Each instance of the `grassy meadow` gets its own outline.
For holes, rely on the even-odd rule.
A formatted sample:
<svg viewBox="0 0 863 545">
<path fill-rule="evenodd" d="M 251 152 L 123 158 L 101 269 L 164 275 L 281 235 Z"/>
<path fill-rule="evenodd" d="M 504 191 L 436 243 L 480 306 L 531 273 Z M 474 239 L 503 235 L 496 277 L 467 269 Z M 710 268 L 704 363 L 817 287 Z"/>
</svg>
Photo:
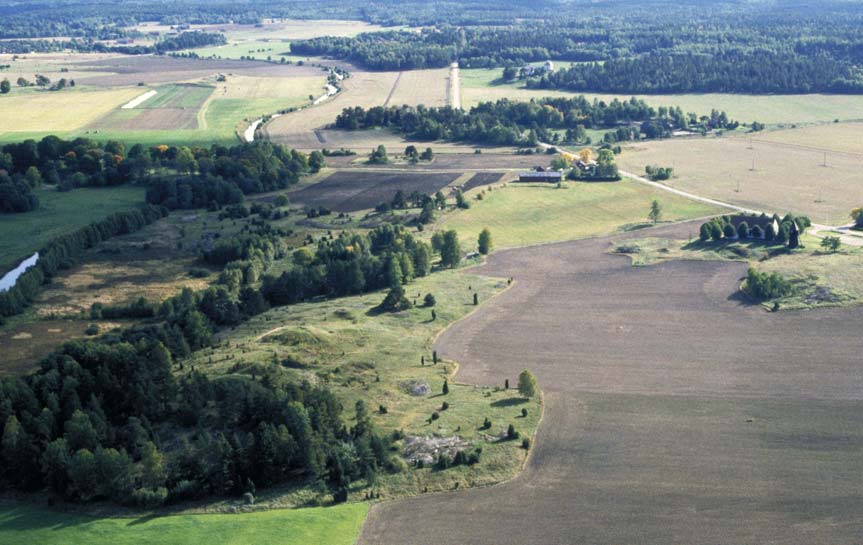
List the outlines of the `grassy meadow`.
<svg viewBox="0 0 863 545">
<path fill-rule="evenodd" d="M 51 239 L 108 216 L 113 213 L 135 207 L 144 203 L 144 187 L 128 186 L 101 188 L 79 188 L 69 192 L 59 192 L 53 189 L 38 189 L 36 193 L 41 203 L 37 210 L 21 214 L 0 214 L 0 267 L 6 267 L 33 253 Z"/>
<path fill-rule="evenodd" d="M 457 362 L 444 361 L 432 366 L 432 341 L 444 328 L 474 310 L 473 293 L 484 304 L 507 286 L 505 281 L 445 270 L 416 280 L 404 287 L 409 297 L 421 305 L 426 292 L 435 295 L 437 320 L 431 320 L 431 309 L 420 306 L 395 314 L 375 314 L 373 308 L 383 300 L 384 292 L 276 308 L 220 335 L 219 347 L 198 352 L 188 363 L 203 372 L 228 379 L 231 373 L 253 373 L 274 380 L 307 380 L 328 386 L 344 403 L 346 414 L 352 416 L 355 402 L 363 399 L 377 427 L 386 433 L 400 430 L 407 435 L 448 437 L 457 435 L 473 446 L 482 446 L 481 462 L 475 467 L 458 466 L 439 472 L 428 467 L 378 476 L 374 483 L 354 482 L 350 502 L 363 499 L 366 492 L 373 491 L 383 499 L 497 483 L 514 477 L 527 455 L 520 442 L 498 439 L 511 422 L 524 436 L 533 436 L 542 410 L 537 400 L 523 400 L 515 390 L 503 390 L 505 378 L 515 388 L 517 376 L 500 376 L 500 389 L 457 384 Z M 257 502 L 268 507 L 286 507 L 329 500 L 327 492 L 314 488 L 261 491 Z M 413 384 L 427 384 L 430 394 L 412 396 L 410 389 Z M 480 429 L 486 416 L 493 424 L 489 430 Z M 445 379 L 449 380 L 449 395 L 441 395 Z M 528 410 L 527 418 L 521 416 L 522 407 Z M 379 411 L 380 405 L 386 408 L 385 415 Z"/>
<path fill-rule="evenodd" d="M 496 248 L 521 246 L 590 237 L 645 226 L 652 199 L 658 199 L 664 207 L 663 220 L 674 221 L 711 215 L 721 212 L 718 208 L 681 197 L 635 182 L 625 180 L 613 183 L 583 183 L 565 182 L 561 188 L 548 184 L 523 184 L 515 182 L 487 191 L 481 201 L 473 199 L 479 190 L 468 192 L 472 207 L 467 210 L 456 210 L 444 215 L 437 225 L 439 229 L 454 229 L 458 231 L 465 250 L 474 249 L 479 232 L 486 226 L 490 229 Z"/>
<path fill-rule="evenodd" d="M 326 508 L 315 508 L 231 514 L 182 515 L 133 518 L 100 518 L 50 511 L 22 505 L 0 506 L 0 541 L 5 545 L 65 545 L 71 543 L 94 545 L 195 545 L 203 543 L 210 545 L 248 545 L 254 543 L 273 545 L 353 545 L 365 519 L 369 504 L 355 503 Z"/>
</svg>

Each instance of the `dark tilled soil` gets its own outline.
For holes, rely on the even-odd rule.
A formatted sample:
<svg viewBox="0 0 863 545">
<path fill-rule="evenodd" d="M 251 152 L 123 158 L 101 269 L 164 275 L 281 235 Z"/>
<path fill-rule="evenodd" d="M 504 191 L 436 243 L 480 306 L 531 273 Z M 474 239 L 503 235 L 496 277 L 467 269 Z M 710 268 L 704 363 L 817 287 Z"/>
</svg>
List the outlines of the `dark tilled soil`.
<svg viewBox="0 0 863 545">
<path fill-rule="evenodd" d="M 546 410 L 528 467 L 517 479 L 496 487 L 420 497 L 373 506 L 359 543 L 368 544 L 669 544 L 860 543 L 863 539 L 863 369 L 860 334 L 863 308 L 770 313 L 735 296 L 745 266 L 735 263 L 673 262 L 651 267 L 630 267 L 628 258 L 606 254 L 611 237 L 498 252 L 477 273 L 516 279 L 512 288 L 443 334 L 436 344 L 438 352 L 461 363 L 458 381 L 502 385 L 506 377 L 513 384 L 523 367 L 535 371 L 546 394 Z M 656 235 L 686 237 L 690 225 L 657 230 Z"/>
<path fill-rule="evenodd" d="M 320 182 L 290 194 L 290 200 L 311 206 L 323 206 L 337 212 L 350 212 L 373 208 L 383 202 L 392 200 L 398 190 L 402 190 L 406 197 L 415 191 L 431 195 L 455 180 L 461 174 L 455 173 L 351 172 L 335 172 Z"/>
<path fill-rule="evenodd" d="M 499 182 L 503 176 L 503 173 L 487 172 L 480 172 L 475 174 L 462 186 L 462 190 L 466 192 L 474 188 Z"/>
</svg>

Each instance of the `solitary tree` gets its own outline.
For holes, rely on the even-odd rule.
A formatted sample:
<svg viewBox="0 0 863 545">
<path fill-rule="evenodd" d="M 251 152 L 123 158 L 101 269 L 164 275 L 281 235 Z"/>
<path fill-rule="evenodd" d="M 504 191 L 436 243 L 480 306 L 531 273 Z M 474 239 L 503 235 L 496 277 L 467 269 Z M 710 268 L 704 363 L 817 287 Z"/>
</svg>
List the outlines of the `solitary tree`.
<svg viewBox="0 0 863 545">
<path fill-rule="evenodd" d="M 445 379 L 442 390 L 443 395 L 447 395 L 449 392 L 449 390 L 448 381 Z"/>
<path fill-rule="evenodd" d="M 9 93 L 11 89 L 11 85 L 8 79 L 3 79 L 0 83 L 0 94 L 5 94 Z"/>
<path fill-rule="evenodd" d="M 521 395 L 528 398 L 536 396 L 538 390 L 536 377 L 529 370 L 524 370 L 519 374 L 518 385 L 518 390 Z"/>
<path fill-rule="evenodd" d="M 841 241 L 839 237 L 833 236 L 827 236 L 822 239 L 820 243 L 821 247 L 832 252 L 836 252 L 841 246 Z"/>
<path fill-rule="evenodd" d="M 487 255 L 490 251 L 492 247 L 492 239 L 490 231 L 487 227 L 480 232 L 478 239 L 478 250 L 480 254 Z"/>
<path fill-rule="evenodd" d="M 662 215 L 662 205 L 658 200 L 654 199 L 651 204 L 650 213 L 649 211 L 648 218 L 655 224 L 661 219 Z"/>
<path fill-rule="evenodd" d="M 854 208 L 851 212 L 851 218 L 855 221 L 855 226 L 859 228 L 863 228 L 863 207 Z"/>
<path fill-rule="evenodd" d="M 444 231 L 442 245 L 440 250 L 441 260 L 441 265 L 444 267 L 453 268 L 459 265 L 461 257 L 461 251 L 459 242 L 457 232 L 453 230 Z"/>
<path fill-rule="evenodd" d="M 456 203 L 457 207 L 462 209 L 466 209 L 470 207 L 470 203 L 466 199 L 459 188 L 456 192 Z"/>
</svg>

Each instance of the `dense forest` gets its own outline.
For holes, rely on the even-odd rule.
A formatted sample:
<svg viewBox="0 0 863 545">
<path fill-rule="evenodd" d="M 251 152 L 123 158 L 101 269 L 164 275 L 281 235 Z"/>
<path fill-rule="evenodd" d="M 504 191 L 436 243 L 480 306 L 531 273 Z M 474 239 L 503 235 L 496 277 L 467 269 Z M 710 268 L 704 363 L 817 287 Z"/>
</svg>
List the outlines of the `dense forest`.
<svg viewBox="0 0 863 545">
<path fill-rule="evenodd" d="M 737 123 L 728 119 L 724 112 L 713 112 L 711 116 L 698 117 L 684 112 L 679 108 L 654 108 L 635 98 L 627 101 L 591 101 L 582 96 L 572 98 L 547 98 L 525 102 L 518 102 L 505 99 L 480 104 L 467 111 L 450 108 L 401 107 L 345 108 L 336 120 L 335 126 L 342 129 L 353 130 L 377 127 L 391 127 L 413 139 L 422 140 L 447 140 L 496 145 L 535 146 L 539 141 L 553 143 L 563 142 L 586 143 L 585 130 L 600 128 L 614 129 L 608 139 L 613 142 L 640 138 L 643 133 L 648 139 L 669 136 L 674 129 L 693 129 L 699 126 L 707 129 L 736 127 Z"/>
<path fill-rule="evenodd" d="M 221 34 L 188 32 L 151 46 L 105 45 L 98 40 L 126 40 L 142 36 L 133 26 L 149 20 L 169 25 L 224 23 L 258 24 L 269 18 L 331 18 L 360 20 L 383 25 L 424 27 L 416 31 L 394 30 L 362 34 L 352 38 L 328 37 L 294 41 L 291 45 L 294 54 L 323 55 L 349 60 L 370 69 L 389 70 L 441 67 L 457 61 L 464 67 L 505 67 L 546 60 L 586 62 L 550 76 L 527 81 L 530 87 L 633 93 L 650 92 L 744 92 L 748 93 L 863 92 L 863 40 L 859 32 L 863 15 L 855 4 L 834 0 L 811 3 L 786 2 L 780 8 L 766 0 L 743 3 L 720 0 L 706 4 L 692 0 L 672 3 L 656 0 L 589 1 L 579 0 L 440 2 L 339 0 L 322 4 L 308 0 L 287 0 L 263 3 L 252 0 L 205 3 L 195 0 L 175 2 L 117 3 L 108 5 L 102 0 L 37 1 L 0 6 L 0 38 L 18 40 L 0 43 L 6 52 L 22 52 L 67 47 L 90 51 L 109 49 L 128 53 L 161 52 L 221 42 Z M 29 43 L 20 39 L 66 37 L 69 41 L 36 40 Z"/>
<path fill-rule="evenodd" d="M 650 53 L 630 59 L 614 59 L 599 63 L 575 64 L 568 68 L 528 80 L 526 86 L 530 88 L 581 91 L 657 93 L 723 92 L 754 93 L 812 93 L 816 92 L 863 93 L 863 79 L 850 63 L 837 60 L 820 50 L 813 55 L 804 55 L 791 51 L 781 51 L 732 49 L 711 54 L 689 53 Z M 863 49 L 863 41 L 857 47 Z"/>
<path fill-rule="evenodd" d="M 289 304 L 318 295 L 337 296 L 390 287 L 399 309 L 407 305 L 402 285 L 431 272 L 431 247 L 416 240 L 400 226 L 383 225 L 366 234 L 345 234 L 319 243 L 315 252 L 302 248 L 292 254 L 293 268 L 277 277 L 261 275 L 271 262 L 287 257 L 281 235 L 265 222 L 224 241 L 202 255 L 203 261 L 224 267 L 216 285 L 196 293 L 188 289 L 158 305 L 141 299 L 126 306 L 92 305 L 93 318 L 137 318 L 138 324 L 93 340 L 69 342 L 42 362 L 40 371 L 25 378 L 0 379 L 0 433 L 2 437 L 0 485 L 22 491 L 43 490 L 73 501 L 105 500 L 146 507 L 211 495 L 254 494 L 257 488 L 281 483 L 317 481 L 332 492 L 335 501 L 344 501 L 351 481 L 373 482 L 375 473 L 404 470 L 405 466 L 391 451 L 392 438 L 376 433 L 364 404 L 359 401 L 350 416 L 330 390 L 273 376 L 258 379 L 243 368 L 213 380 L 184 365 L 185 357 L 214 343 L 218 328 L 235 325 L 276 305 Z M 165 212 L 151 207 L 155 218 Z M 72 242 L 85 240 L 77 234 Z"/>
<path fill-rule="evenodd" d="M 639 8 L 610 15 L 592 5 L 577 12 L 565 12 L 551 20 L 511 22 L 505 26 L 455 26 L 441 24 L 415 32 L 399 30 L 361 34 L 352 38 L 324 37 L 292 42 L 293 52 L 342 58 L 373 70 L 398 70 L 442 67 L 457 61 L 463 67 L 521 66 L 531 62 L 554 60 L 582 63 L 550 74 L 540 72 L 526 81 L 527 87 L 622 93 L 725 92 L 758 93 L 863 92 L 863 39 L 856 30 L 863 21 L 862 13 L 851 13 L 846 5 L 826 4 L 818 14 L 791 6 L 780 12 L 762 10 L 756 2 L 746 7 L 718 2 L 692 14 L 685 6 L 659 6 L 650 14 Z"/>
</svg>

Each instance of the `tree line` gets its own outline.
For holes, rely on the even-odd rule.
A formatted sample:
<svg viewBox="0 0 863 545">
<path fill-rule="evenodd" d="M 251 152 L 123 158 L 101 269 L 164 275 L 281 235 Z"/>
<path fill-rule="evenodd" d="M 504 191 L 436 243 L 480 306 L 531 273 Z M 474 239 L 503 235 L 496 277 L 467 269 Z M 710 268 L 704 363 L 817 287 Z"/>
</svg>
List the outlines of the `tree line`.
<svg viewBox="0 0 863 545">
<path fill-rule="evenodd" d="M 168 214 L 167 208 L 148 205 L 138 209 L 116 213 L 102 220 L 92 223 L 73 232 L 58 237 L 39 250 L 39 258 L 36 264 L 19 276 L 15 285 L 6 291 L 0 293 L 0 318 L 21 313 L 41 291 L 45 282 L 60 270 L 68 267 L 86 250 L 112 237 L 137 231 Z"/>
<path fill-rule="evenodd" d="M 158 40 L 152 44 L 140 44 L 106 43 L 96 40 L 102 40 L 105 34 L 99 32 L 96 37 L 90 36 L 79 39 L 64 40 L 30 39 L 21 39 L 0 41 L 0 53 L 13 54 L 24 54 L 58 52 L 70 50 L 85 53 L 116 53 L 133 55 L 156 54 L 162 54 L 173 51 L 217 45 L 222 45 L 227 43 L 225 36 L 219 32 L 187 31 Z M 109 35 L 125 35 L 130 34 L 119 30 Z"/>
<path fill-rule="evenodd" d="M 643 133 L 650 138 L 669 137 L 674 129 L 689 129 L 699 122 L 695 114 L 684 114 L 680 108 L 653 108 L 641 99 L 602 101 L 597 99 L 589 100 L 583 96 L 569 98 L 551 98 L 535 99 L 528 102 L 502 100 L 481 103 L 467 111 L 447 107 L 427 108 L 422 106 L 372 107 L 367 110 L 361 107 L 345 108 L 336 119 L 335 128 L 355 130 L 377 127 L 390 127 L 415 140 L 450 140 L 495 145 L 512 145 L 533 148 L 539 141 L 556 143 L 562 140 L 558 131 L 565 130 L 564 140 L 581 143 L 579 134 L 584 135 L 585 129 L 622 127 L 624 134 L 620 139 L 636 139 Z M 714 111 L 712 116 L 703 119 L 710 128 L 731 124 L 725 113 Z"/>
<path fill-rule="evenodd" d="M 622 93 L 683 93 L 706 92 L 745 93 L 859 93 L 863 92 L 863 80 L 853 64 L 833 58 L 822 49 L 809 56 L 793 51 L 752 50 L 748 47 L 712 53 L 688 52 L 673 53 L 653 52 L 630 58 L 606 60 L 600 63 L 575 64 L 566 69 L 544 74 L 538 78 L 529 79 L 526 84 L 527 88 Z"/>
<path fill-rule="evenodd" d="M 211 203 L 226 204 L 240 202 L 245 194 L 282 189 L 298 181 L 300 174 L 317 171 L 324 166 L 324 156 L 318 151 L 308 155 L 267 142 L 244 143 L 229 147 L 214 144 L 211 148 L 162 145 L 147 147 L 137 143 L 127 150 L 124 143 L 116 141 L 99 142 L 85 138 L 66 140 L 53 136 L 47 136 L 38 141 L 32 139 L 0 146 L 0 212 L 21 212 L 34 209 L 39 203 L 31 191 L 44 183 L 65 191 L 80 187 L 103 187 L 135 182 L 149 185 L 148 202 L 174 208 L 205 207 Z"/>
</svg>

